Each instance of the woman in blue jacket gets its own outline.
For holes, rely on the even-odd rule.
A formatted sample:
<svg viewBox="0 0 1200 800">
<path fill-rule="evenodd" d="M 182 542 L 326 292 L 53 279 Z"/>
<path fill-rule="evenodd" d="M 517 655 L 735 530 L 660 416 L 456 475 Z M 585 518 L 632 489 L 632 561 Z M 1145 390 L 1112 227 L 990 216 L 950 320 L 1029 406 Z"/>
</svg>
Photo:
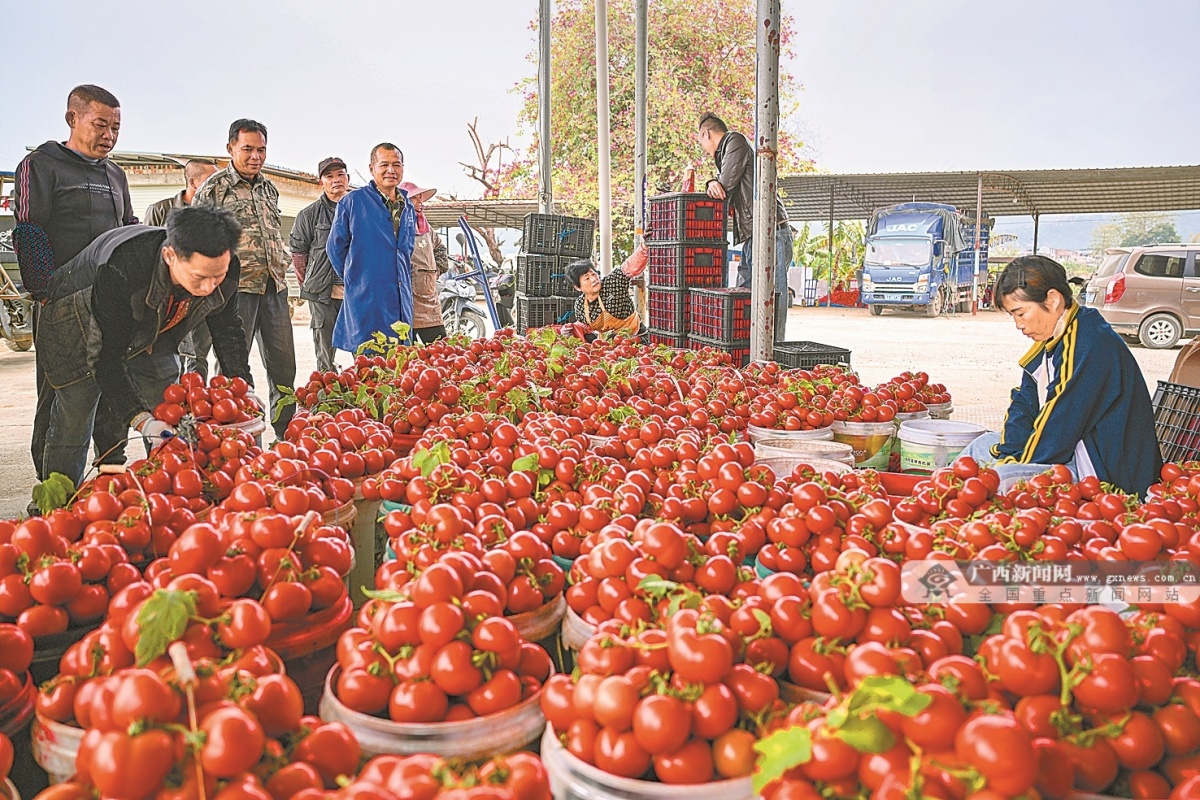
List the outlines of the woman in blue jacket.
<svg viewBox="0 0 1200 800">
<path fill-rule="evenodd" d="M 1063 266 L 1044 256 L 1023 256 L 1012 261 L 995 284 L 999 307 L 1012 316 L 1018 330 L 1036 343 L 1020 360 L 1023 371 L 1020 387 L 1014 389 L 1002 433 L 985 433 L 963 452 L 985 466 L 994 466 L 1004 478 L 1033 476 L 1054 464 L 1066 464 L 1078 479 L 1093 475 L 1124 490 L 1142 495 L 1159 477 L 1162 462 L 1155 434 L 1152 402 L 1140 368 L 1123 340 L 1094 309 L 1079 306 L 1075 301 Z"/>
<path fill-rule="evenodd" d="M 333 343 L 336 348 L 353 354 L 380 333 L 391 339 L 410 341 L 413 321 L 413 297 L 411 277 L 411 262 L 416 232 L 415 211 L 405 192 L 398 188 L 404 176 L 404 156 L 394 144 L 382 143 L 372 149 L 369 168 L 374 179 L 366 186 L 350 192 L 339 201 L 325 250 L 334 269 L 344 282 L 345 298 L 334 330 Z M 395 328 L 396 322 L 409 326 L 402 337 Z"/>
</svg>

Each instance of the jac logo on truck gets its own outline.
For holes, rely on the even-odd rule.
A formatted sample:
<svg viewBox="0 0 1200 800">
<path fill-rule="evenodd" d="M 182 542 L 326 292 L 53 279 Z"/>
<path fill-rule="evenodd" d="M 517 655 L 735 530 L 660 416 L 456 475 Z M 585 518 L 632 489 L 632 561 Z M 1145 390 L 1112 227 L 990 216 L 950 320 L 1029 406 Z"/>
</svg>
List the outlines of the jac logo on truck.
<svg viewBox="0 0 1200 800">
<path fill-rule="evenodd" d="M 909 224 L 897 223 L 895 224 L 890 224 L 885 226 L 884 230 L 887 232 L 920 232 L 924 227 L 919 223 L 911 223 Z"/>
</svg>

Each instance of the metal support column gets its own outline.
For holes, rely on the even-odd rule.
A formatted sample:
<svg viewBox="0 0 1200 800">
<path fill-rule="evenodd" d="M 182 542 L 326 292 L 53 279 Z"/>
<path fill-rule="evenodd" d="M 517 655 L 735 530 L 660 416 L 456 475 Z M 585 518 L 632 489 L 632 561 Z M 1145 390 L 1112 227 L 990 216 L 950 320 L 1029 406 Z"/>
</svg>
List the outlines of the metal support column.
<svg viewBox="0 0 1200 800">
<path fill-rule="evenodd" d="M 1033 233 L 1033 254 L 1036 255 L 1038 251 L 1039 233 L 1039 215 L 1036 211 L 1033 215 L 1034 226 Z"/>
<path fill-rule="evenodd" d="M 596 75 L 597 97 L 599 191 L 599 225 L 600 231 L 599 254 L 600 275 L 608 275 L 612 268 L 612 219 L 610 154 L 611 150 L 609 120 L 609 74 L 607 32 L 607 0 L 595 0 L 596 33 L 596 50 L 597 70 Z"/>
<path fill-rule="evenodd" d="M 539 212 L 545 214 L 553 213 L 551 111 L 551 0 L 540 0 L 538 29 L 539 45 L 538 77 L 539 173 Z"/>
<path fill-rule="evenodd" d="M 834 219 L 835 197 L 835 190 L 833 185 L 830 186 L 830 200 L 828 224 L 828 242 L 827 289 L 827 308 L 831 307 L 832 303 L 833 279 L 834 251 Z"/>
<path fill-rule="evenodd" d="M 982 192 L 983 186 L 982 173 L 978 176 L 977 193 L 977 200 L 974 245 L 973 278 L 972 282 L 971 311 L 972 315 L 978 314 L 979 275 L 981 259 L 981 229 L 983 221 L 982 202 Z"/>
<path fill-rule="evenodd" d="M 767 361 L 773 358 L 775 310 L 777 159 L 779 111 L 780 0 L 758 0 L 756 48 L 757 53 L 756 100 L 756 148 L 753 238 L 753 272 L 751 278 L 752 305 L 751 356 L 752 361 Z"/>
<path fill-rule="evenodd" d="M 635 203 L 634 209 L 635 247 L 644 240 L 645 228 L 647 169 L 647 111 L 648 41 L 647 20 L 648 0 L 635 0 L 634 8 L 635 18 Z M 644 323 L 648 325 L 648 308 L 644 277 L 638 286 L 637 293 L 639 313 Z"/>
</svg>

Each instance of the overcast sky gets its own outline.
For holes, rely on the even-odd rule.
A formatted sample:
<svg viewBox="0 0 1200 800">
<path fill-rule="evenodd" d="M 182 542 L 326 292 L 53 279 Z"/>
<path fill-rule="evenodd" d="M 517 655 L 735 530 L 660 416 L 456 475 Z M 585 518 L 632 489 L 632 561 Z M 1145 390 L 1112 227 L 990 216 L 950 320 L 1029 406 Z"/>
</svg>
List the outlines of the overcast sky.
<svg viewBox="0 0 1200 800">
<path fill-rule="evenodd" d="M 457 163 L 474 159 L 465 124 L 476 117 L 485 138 L 516 137 L 516 82 L 536 69 L 526 58 L 535 43 L 529 24 L 537 13 L 537 0 L 286 0 L 114 0 L 98 5 L 56 0 L 0 0 L 0 97 L 5 101 L 0 130 L 0 169 L 11 170 L 29 145 L 67 136 L 63 113 L 66 93 L 78 82 L 98 83 L 119 96 L 123 114 L 120 150 L 190 153 L 222 153 L 228 122 L 243 115 L 269 126 L 269 162 L 311 172 L 325 155 L 339 155 L 364 177 L 368 151 L 376 141 L 394 140 L 407 152 L 408 178 L 468 197 L 477 193 Z M 1191 0 L 1004 0 L 1000 2 L 861 0 L 782 0 L 798 31 L 792 70 L 804 87 L 797 119 L 819 167 L 837 172 L 1157 165 L 1200 163 L 1200 4 Z"/>
</svg>

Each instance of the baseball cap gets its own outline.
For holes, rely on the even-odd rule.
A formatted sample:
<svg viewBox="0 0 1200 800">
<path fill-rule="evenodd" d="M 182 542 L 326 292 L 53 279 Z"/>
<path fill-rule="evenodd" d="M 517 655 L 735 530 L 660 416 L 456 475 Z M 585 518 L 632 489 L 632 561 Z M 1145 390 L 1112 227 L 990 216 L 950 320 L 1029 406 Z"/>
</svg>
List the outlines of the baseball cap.
<svg viewBox="0 0 1200 800">
<path fill-rule="evenodd" d="M 347 171 L 347 166 L 342 159 L 335 157 L 329 157 L 324 159 L 319 163 L 318 170 L 318 178 L 331 169 L 339 168 Z"/>
</svg>

